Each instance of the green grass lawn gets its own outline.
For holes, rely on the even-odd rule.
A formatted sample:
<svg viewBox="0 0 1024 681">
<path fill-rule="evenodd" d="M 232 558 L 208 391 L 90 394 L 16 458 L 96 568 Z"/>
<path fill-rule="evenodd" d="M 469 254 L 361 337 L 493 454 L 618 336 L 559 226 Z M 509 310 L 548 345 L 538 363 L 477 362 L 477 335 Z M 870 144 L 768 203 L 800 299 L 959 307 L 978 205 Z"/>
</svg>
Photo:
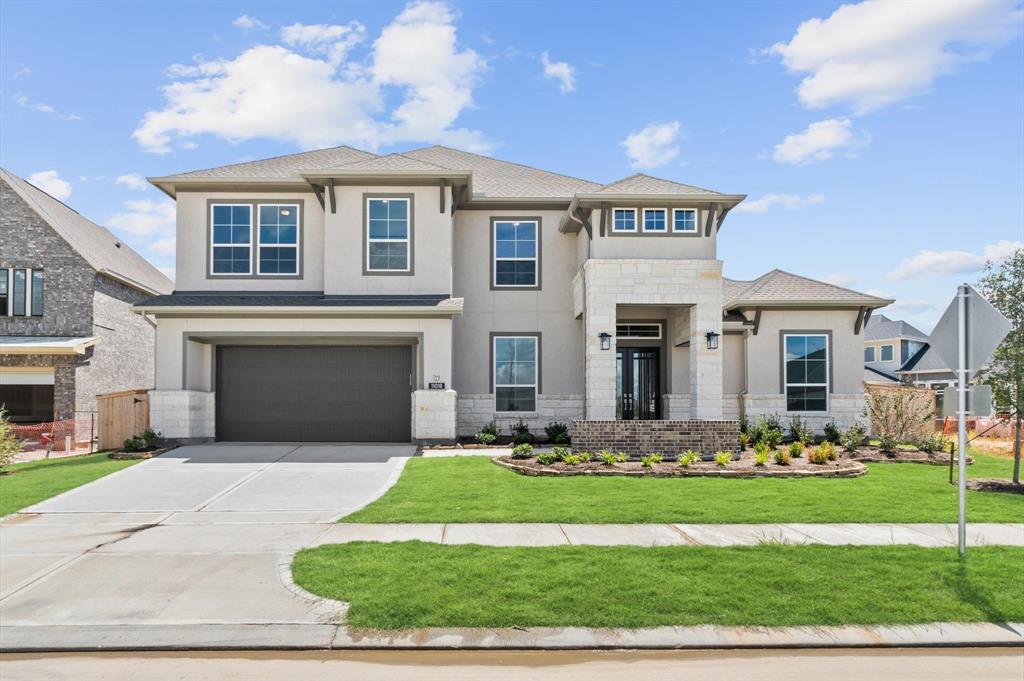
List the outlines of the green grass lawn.
<svg viewBox="0 0 1024 681">
<path fill-rule="evenodd" d="M 105 452 L 90 455 L 38 461 L 11 465 L 8 474 L 0 476 L 0 516 L 7 515 L 51 497 L 137 463 L 138 461 L 117 461 L 109 459 Z"/>
<path fill-rule="evenodd" d="M 377 501 L 345 518 L 341 522 L 389 523 L 526 522 L 628 523 L 885 522 L 956 522 L 956 488 L 948 483 L 948 467 L 903 463 L 868 464 L 869 474 L 854 479 L 774 479 L 578 477 L 527 477 L 497 466 L 484 457 L 412 458 L 396 485 Z M 968 519 L 975 522 L 1024 522 L 1024 496 L 1005 493 L 968 492 Z M 1013 461 L 974 453 L 976 463 L 969 467 L 969 477 L 1009 477 Z"/>
<path fill-rule="evenodd" d="M 902 624 L 944 621 L 1024 621 L 1024 582 L 1007 567 L 1024 564 L 1024 549 L 1004 547 L 973 548 L 962 562 L 952 548 L 841 546 L 672 547 L 578 546 L 511 548 L 409 542 L 390 544 L 359 542 L 323 546 L 298 552 L 292 566 L 295 583 L 320 596 L 350 602 L 347 621 L 357 628 L 404 629 L 423 627 L 488 627 L 535 626 L 640 627 L 705 624 L 778 626 L 860 624 Z"/>
</svg>

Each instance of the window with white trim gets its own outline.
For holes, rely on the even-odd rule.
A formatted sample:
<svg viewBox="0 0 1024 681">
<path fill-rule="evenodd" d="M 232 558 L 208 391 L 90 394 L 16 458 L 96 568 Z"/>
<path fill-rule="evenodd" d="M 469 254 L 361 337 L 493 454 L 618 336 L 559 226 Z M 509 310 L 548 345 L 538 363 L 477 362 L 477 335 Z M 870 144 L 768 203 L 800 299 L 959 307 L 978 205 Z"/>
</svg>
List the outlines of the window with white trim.
<svg viewBox="0 0 1024 681">
<path fill-rule="evenodd" d="M 538 384 L 538 338 L 534 336 L 494 336 L 493 341 L 493 380 L 496 412 L 536 412 Z"/>
<path fill-rule="evenodd" d="M 538 237 L 539 225 L 537 221 L 527 221 L 495 220 L 493 224 L 494 287 L 536 287 L 538 283 Z"/>
<path fill-rule="evenodd" d="M 613 209 L 612 232 L 637 232 L 637 214 L 636 209 L 624 208 Z"/>
<path fill-rule="evenodd" d="M 894 357 L 894 346 L 890 344 L 882 345 L 880 349 L 880 361 L 885 362 L 889 362 L 893 361 Z"/>
<path fill-rule="evenodd" d="M 666 209 L 643 209 L 643 232 L 655 232 L 662 233 L 667 232 L 667 213 Z"/>
<path fill-rule="evenodd" d="M 410 202 L 409 198 L 367 198 L 367 272 L 410 272 Z"/>
<path fill-rule="evenodd" d="M 673 232 L 695 233 L 697 230 L 697 213 L 696 209 L 673 209 Z"/>
<path fill-rule="evenodd" d="M 876 355 L 874 346 L 866 346 L 864 349 L 864 361 L 867 363 L 872 363 L 876 361 L 875 359 Z"/>
<path fill-rule="evenodd" d="M 278 274 L 293 275 L 298 273 L 299 229 L 299 207 L 295 204 L 259 204 L 258 209 L 258 251 L 257 274 Z"/>
<path fill-rule="evenodd" d="M 784 366 L 786 407 L 788 412 L 826 412 L 828 408 L 829 378 L 829 349 L 828 336 L 824 334 L 785 334 L 783 339 L 785 354 Z"/>
<path fill-rule="evenodd" d="M 211 204 L 211 253 L 210 274 L 215 275 L 252 275 L 253 204 Z"/>
<path fill-rule="evenodd" d="M 0 316 L 32 316 L 41 317 L 43 313 L 44 272 L 40 269 L 20 268 L 0 268 Z"/>
</svg>

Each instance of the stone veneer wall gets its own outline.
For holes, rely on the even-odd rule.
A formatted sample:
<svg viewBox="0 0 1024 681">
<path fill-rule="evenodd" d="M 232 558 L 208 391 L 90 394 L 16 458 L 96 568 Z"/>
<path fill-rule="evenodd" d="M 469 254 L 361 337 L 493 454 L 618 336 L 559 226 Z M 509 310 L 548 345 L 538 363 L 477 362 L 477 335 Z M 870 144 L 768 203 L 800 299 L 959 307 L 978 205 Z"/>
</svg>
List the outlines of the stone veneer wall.
<svg viewBox="0 0 1024 681">
<path fill-rule="evenodd" d="M 449 442 L 455 440 L 457 418 L 456 414 L 457 394 L 455 390 L 415 390 L 412 395 L 412 438 L 419 442 Z"/>
<path fill-rule="evenodd" d="M 713 454 L 718 451 L 739 451 L 739 421 L 715 420 L 579 420 L 571 422 L 572 449 L 584 451 L 594 451 L 607 450 L 615 452 L 624 452 L 635 458 L 654 451 L 673 458 L 686 450 L 698 451 L 704 454 Z"/>
<path fill-rule="evenodd" d="M 518 414 L 497 414 L 494 410 L 494 394 L 459 394 L 458 399 L 458 435 L 467 437 L 474 435 L 487 423 L 493 420 L 502 428 L 503 434 L 508 435 L 510 426 L 519 422 L 520 416 L 533 433 L 540 438 L 544 438 L 544 428 L 548 423 L 556 421 L 568 424 L 574 420 L 584 418 L 584 396 L 575 394 L 561 395 L 538 395 L 537 412 Z"/>
<path fill-rule="evenodd" d="M 829 396 L 829 411 L 820 414 L 800 413 L 801 420 L 820 434 L 827 423 L 834 420 L 840 428 L 846 428 L 858 422 L 866 425 L 868 421 L 865 411 L 865 399 L 862 393 L 853 394 L 833 394 Z M 740 395 L 743 405 L 743 410 L 750 422 L 754 424 L 760 416 L 778 415 L 784 428 L 788 426 L 790 414 L 786 413 L 786 401 L 783 394 L 771 394 L 751 395 Z"/>
<path fill-rule="evenodd" d="M 150 398 L 150 427 L 168 439 L 186 442 L 205 441 L 213 439 L 215 435 L 215 392 L 183 390 L 153 390 L 149 392 Z"/>
</svg>

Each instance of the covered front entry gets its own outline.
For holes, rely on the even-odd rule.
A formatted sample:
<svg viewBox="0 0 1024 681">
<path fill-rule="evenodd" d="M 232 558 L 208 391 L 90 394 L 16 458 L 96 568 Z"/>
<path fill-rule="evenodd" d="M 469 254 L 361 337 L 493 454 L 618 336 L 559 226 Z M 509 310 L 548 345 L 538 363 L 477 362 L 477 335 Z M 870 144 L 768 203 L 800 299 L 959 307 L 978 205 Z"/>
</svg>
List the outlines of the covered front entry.
<svg viewBox="0 0 1024 681">
<path fill-rule="evenodd" d="M 408 442 L 411 438 L 411 393 L 413 389 L 412 348 L 407 345 L 299 345 L 275 346 L 218 346 L 216 361 L 216 439 L 224 441 L 371 442 Z"/>
<path fill-rule="evenodd" d="M 643 420 L 660 419 L 661 392 L 660 387 L 660 347 L 628 347 L 618 346 L 616 352 L 616 418 L 624 420 L 639 419 Z"/>
</svg>

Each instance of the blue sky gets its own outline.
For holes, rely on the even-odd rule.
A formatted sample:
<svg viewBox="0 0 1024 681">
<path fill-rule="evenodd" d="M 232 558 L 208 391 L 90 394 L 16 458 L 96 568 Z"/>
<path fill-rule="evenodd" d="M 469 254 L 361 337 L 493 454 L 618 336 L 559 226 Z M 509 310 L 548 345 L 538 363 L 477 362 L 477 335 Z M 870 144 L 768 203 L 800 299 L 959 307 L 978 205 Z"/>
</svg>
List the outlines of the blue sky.
<svg viewBox="0 0 1024 681">
<path fill-rule="evenodd" d="M 899 299 L 889 313 L 930 329 L 960 280 L 973 281 L 985 259 L 1003 257 L 1024 239 L 1024 73 L 1020 2 L 702 3 L 291 2 L 146 3 L 8 2 L 0 5 L 0 156 L 5 167 L 43 186 L 92 219 L 111 228 L 160 267 L 173 270 L 173 209 L 166 197 L 137 179 L 344 143 L 385 153 L 439 142 L 606 183 L 640 171 L 725 192 L 749 194 L 748 204 L 728 217 L 718 245 L 727 276 L 747 279 L 775 267 Z"/>
</svg>

